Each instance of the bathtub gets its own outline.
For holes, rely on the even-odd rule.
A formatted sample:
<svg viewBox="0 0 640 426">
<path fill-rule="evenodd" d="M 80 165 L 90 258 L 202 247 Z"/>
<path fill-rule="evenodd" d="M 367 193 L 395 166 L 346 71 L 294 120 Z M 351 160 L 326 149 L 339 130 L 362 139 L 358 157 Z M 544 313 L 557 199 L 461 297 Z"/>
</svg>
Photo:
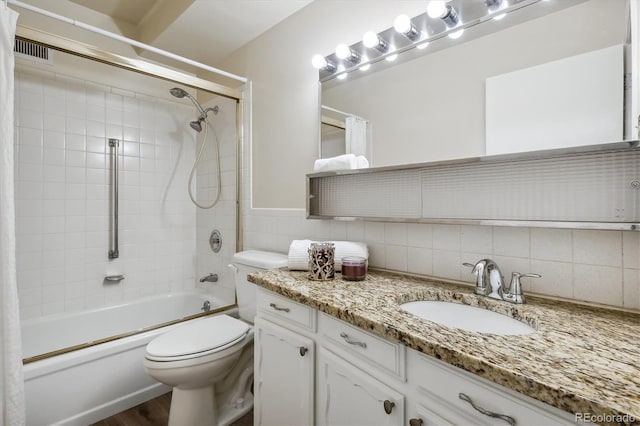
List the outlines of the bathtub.
<svg viewBox="0 0 640 426">
<path fill-rule="evenodd" d="M 198 321 L 204 316 L 223 313 L 238 314 L 235 305 L 225 306 L 210 295 L 199 293 L 185 293 L 150 297 L 130 303 L 111 306 L 84 312 L 49 316 L 23 322 L 22 327 L 26 413 L 27 424 L 31 426 L 55 424 L 87 425 L 170 391 L 170 387 L 160 384 L 147 375 L 142 364 L 146 345 L 155 337 L 188 321 Z M 207 313 L 200 312 L 205 300 L 210 300 L 211 310 Z"/>
</svg>

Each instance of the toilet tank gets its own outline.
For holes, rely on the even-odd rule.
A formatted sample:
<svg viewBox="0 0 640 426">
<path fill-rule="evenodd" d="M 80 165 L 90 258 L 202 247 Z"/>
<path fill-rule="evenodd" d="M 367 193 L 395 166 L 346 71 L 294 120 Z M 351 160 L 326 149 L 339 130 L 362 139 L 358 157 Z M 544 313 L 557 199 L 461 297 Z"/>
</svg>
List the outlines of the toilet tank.
<svg viewBox="0 0 640 426">
<path fill-rule="evenodd" d="M 240 319 L 253 323 L 256 313 L 256 286 L 246 280 L 249 273 L 284 267 L 288 265 L 288 259 L 287 255 L 278 253 L 255 250 L 248 250 L 233 254 L 231 267 L 235 274 L 235 286 Z"/>
</svg>

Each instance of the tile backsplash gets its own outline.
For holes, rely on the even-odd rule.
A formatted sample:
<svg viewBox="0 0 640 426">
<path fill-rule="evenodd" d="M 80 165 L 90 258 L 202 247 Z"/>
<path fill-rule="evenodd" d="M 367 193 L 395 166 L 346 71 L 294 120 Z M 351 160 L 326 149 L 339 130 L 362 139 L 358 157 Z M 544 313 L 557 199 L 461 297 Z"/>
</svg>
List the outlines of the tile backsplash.
<svg viewBox="0 0 640 426">
<path fill-rule="evenodd" d="M 367 242 L 370 253 L 370 266 L 411 273 L 475 283 L 475 278 L 468 267 L 462 266 L 463 262 L 473 263 L 482 258 L 491 258 L 497 262 L 507 281 L 513 272 L 534 272 L 542 275 L 541 279 L 523 278 L 524 291 L 529 292 L 640 310 L 640 233 L 631 231 L 606 231 L 454 225 L 368 222 L 364 221 L 347 222 L 326 220 L 306 220 L 304 210 L 250 209 L 245 216 L 245 247 L 268 249 L 287 253 L 290 240 L 306 238 L 325 240 L 350 240 Z"/>
</svg>

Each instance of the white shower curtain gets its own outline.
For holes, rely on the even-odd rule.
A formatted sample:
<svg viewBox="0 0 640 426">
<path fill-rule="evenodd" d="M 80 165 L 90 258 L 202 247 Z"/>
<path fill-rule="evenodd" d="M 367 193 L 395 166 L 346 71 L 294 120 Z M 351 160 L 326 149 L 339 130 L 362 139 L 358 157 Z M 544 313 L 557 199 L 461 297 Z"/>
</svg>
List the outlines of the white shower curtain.
<svg viewBox="0 0 640 426">
<path fill-rule="evenodd" d="M 345 119 L 345 130 L 346 152 L 359 156 L 361 155 L 366 157 L 370 157 L 368 150 L 367 136 L 367 120 L 354 116 L 350 116 Z"/>
<path fill-rule="evenodd" d="M 1 424 L 9 426 L 25 424 L 24 392 L 20 324 L 16 276 L 14 177 L 14 59 L 13 52 L 15 32 L 18 13 L 8 8 L 5 2 L 0 2 L 0 365 Z"/>
</svg>

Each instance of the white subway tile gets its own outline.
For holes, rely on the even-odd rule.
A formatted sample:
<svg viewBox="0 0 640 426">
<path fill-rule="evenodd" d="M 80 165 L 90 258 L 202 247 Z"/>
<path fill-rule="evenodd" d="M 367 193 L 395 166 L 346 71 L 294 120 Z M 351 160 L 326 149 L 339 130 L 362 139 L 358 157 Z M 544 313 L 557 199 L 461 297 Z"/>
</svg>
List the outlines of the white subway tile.
<svg viewBox="0 0 640 426">
<path fill-rule="evenodd" d="M 622 233 L 618 231 L 580 230 L 573 230 L 573 242 L 574 262 L 582 264 L 622 267 Z"/>
<path fill-rule="evenodd" d="M 365 222 L 365 241 L 368 243 L 384 243 L 385 239 L 385 232 L 384 223 L 378 222 Z"/>
<path fill-rule="evenodd" d="M 620 306 L 623 304 L 622 270 L 615 267 L 574 264 L 574 291 L 573 298 L 586 301 L 604 304 Z"/>
<path fill-rule="evenodd" d="M 402 223 L 384 223 L 384 241 L 386 244 L 400 246 L 407 246 L 407 225 Z M 389 257 L 387 254 L 387 260 Z"/>
<path fill-rule="evenodd" d="M 535 293 L 566 298 L 572 298 L 573 294 L 573 264 L 566 262 L 557 262 L 541 260 L 531 260 L 531 272 L 541 274 L 542 278 L 523 278 L 522 281 L 529 280 L 531 291 Z"/>
<path fill-rule="evenodd" d="M 407 271 L 408 255 L 407 248 L 406 246 L 392 245 L 385 245 L 386 268 L 389 269 L 399 271 Z"/>
<path fill-rule="evenodd" d="M 636 309 L 640 309 L 640 269 L 623 269 L 623 285 L 624 289 L 623 298 L 624 298 L 623 303 L 625 308 Z"/>
<path fill-rule="evenodd" d="M 571 262 L 573 258 L 572 231 L 564 229 L 531 228 L 531 255 L 532 259 L 548 260 L 560 262 Z"/>
<path fill-rule="evenodd" d="M 460 253 L 457 251 L 450 251 L 438 250 L 434 248 L 432 252 L 433 264 L 433 276 L 438 277 L 459 280 L 461 279 L 460 270 L 460 262 L 461 264 Z"/>
<path fill-rule="evenodd" d="M 487 226 L 461 226 L 461 250 L 464 252 L 478 252 L 493 253 L 493 239 L 492 228 Z"/>
<path fill-rule="evenodd" d="M 456 225 L 441 225 L 437 224 L 432 226 L 433 232 L 433 245 L 434 253 L 436 251 L 459 251 L 461 247 L 460 240 L 460 226 Z M 436 267 L 435 264 L 435 257 L 434 260 L 434 271 Z"/>
<path fill-rule="evenodd" d="M 624 268 L 640 269 L 640 233 L 632 231 L 626 231 L 622 233 L 623 239 L 623 262 Z"/>
<path fill-rule="evenodd" d="M 411 223 L 407 225 L 407 243 L 409 247 L 430 248 L 433 246 L 433 230 L 432 225 L 428 224 L 421 224 Z"/>
<path fill-rule="evenodd" d="M 407 272 L 422 275 L 433 275 L 432 250 L 427 248 L 413 247 L 408 247 L 407 266 Z"/>
<path fill-rule="evenodd" d="M 530 253 L 530 247 L 529 228 L 499 227 L 494 227 L 493 232 L 494 254 L 515 257 L 529 258 Z"/>
</svg>

